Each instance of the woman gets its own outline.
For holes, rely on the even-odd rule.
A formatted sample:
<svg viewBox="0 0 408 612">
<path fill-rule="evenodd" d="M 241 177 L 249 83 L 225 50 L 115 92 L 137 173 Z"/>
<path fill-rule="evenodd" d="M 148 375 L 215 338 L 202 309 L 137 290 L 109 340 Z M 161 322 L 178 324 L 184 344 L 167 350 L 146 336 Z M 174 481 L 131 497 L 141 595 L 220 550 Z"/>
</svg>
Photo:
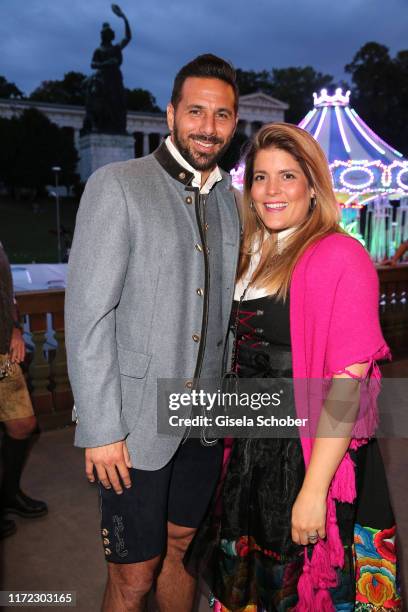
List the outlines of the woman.
<svg viewBox="0 0 408 612">
<path fill-rule="evenodd" d="M 308 133 L 290 124 L 265 125 L 254 138 L 246 157 L 243 211 L 244 232 L 231 326 L 235 334 L 232 369 L 241 377 L 267 378 L 281 376 L 294 378 L 297 414 L 301 413 L 297 381 L 334 381 L 338 378 L 357 379 L 364 388 L 365 417 L 359 414 L 360 437 L 356 426 L 344 429 L 343 437 L 278 439 L 235 439 L 219 494 L 210 513 L 191 546 L 186 561 L 191 570 L 201 573 L 214 593 L 217 610 L 295 610 L 302 612 L 338 610 L 401 610 L 401 601 L 396 583 L 395 528 L 381 459 L 375 440 L 361 437 L 371 435 L 370 412 L 379 386 L 376 360 L 390 356 L 378 322 L 378 276 L 364 248 L 339 228 L 339 214 L 327 161 L 318 143 Z"/>
</svg>

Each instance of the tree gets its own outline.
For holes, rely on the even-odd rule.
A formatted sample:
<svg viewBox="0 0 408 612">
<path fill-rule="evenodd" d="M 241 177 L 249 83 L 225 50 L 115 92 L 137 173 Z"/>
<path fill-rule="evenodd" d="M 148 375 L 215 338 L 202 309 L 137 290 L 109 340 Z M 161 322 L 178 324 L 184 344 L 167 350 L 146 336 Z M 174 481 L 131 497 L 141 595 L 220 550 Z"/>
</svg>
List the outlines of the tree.
<svg viewBox="0 0 408 612">
<path fill-rule="evenodd" d="M 261 91 L 268 94 L 271 94 L 272 86 L 272 74 L 266 70 L 263 70 L 258 72 L 251 70 L 246 71 L 239 68 L 236 71 L 238 87 L 241 95 L 245 95 L 253 93 L 257 91 Z"/>
<path fill-rule="evenodd" d="M 127 109 L 132 111 L 151 112 L 161 112 L 161 109 L 157 106 L 156 99 L 150 91 L 143 89 L 138 88 L 136 89 L 130 89 L 126 88 Z"/>
<path fill-rule="evenodd" d="M 321 88 L 335 89 L 335 84 L 331 75 L 318 72 L 311 66 L 304 67 L 292 67 L 272 70 L 273 84 L 273 96 L 289 104 L 289 108 L 286 114 L 286 121 L 293 123 L 299 123 L 301 120 L 311 108 L 313 103 L 313 92 L 320 92 Z"/>
<path fill-rule="evenodd" d="M 270 71 L 263 70 L 258 72 L 252 71 L 237 70 L 237 79 L 241 95 L 252 93 L 256 91 L 261 91 L 289 104 L 289 108 L 286 114 L 286 121 L 297 124 L 311 108 L 314 92 L 318 92 L 323 88 L 335 88 L 332 76 L 318 72 L 310 66 L 302 67 L 275 68 Z"/>
<path fill-rule="evenodd" d="M 408 51 L 400 51 L 395 58 L 391 58 L 388 47 L 375 42 L 368 42 L 356 53 L 353 59 L 344 69 L 352 76 L 352 103 L 365 122 L 385 140 L 398 149 L 408 153 Z"/>
<path fill-rule="evenodd" d="M 0 76 L 0 98 L 13 99 L 17 99 L 15 98 L 21 99 L 23 98 L 23 94 L 19 88 L 13 82 L 9 82 L 4 76 Z"/>
<path fill-rule="evenodd" d="M 86 85 L 87 76 L 82 73 L 72 71 L 65 74 L 63 80 L 46 80 L 30 94 L 29 99 L 36 101 L 62 104 L 85 105 Z M 161 109 L 157 106 L 156 99 L 150 91 L 138 88 L 134 89 L 126 89 L 127 105 L 128 110 L 151 112 L 161 112 Z"/>
<path fill-rule="evenodd" d="M 86 76 L 81 72 L 70 71 L 65 74 L 63 80 L 46 80 L 30 94 L 29 99 L 36 101 L 72 105 L 84 105 L 85 101 L 85 82 Z"/>
<path fill-rule="evenodd" d="M 0 118 L 0 178 L 13 194 L 16 187 L 28 187 L 40 193 L 47 184 L 52 184 L 54 179 L 51 167 L 56 166 L 62 167 L 61 184 L 70 185 L 76 180 L 75 170 L 78 159 L 73 139 L 73 131 L 69 128 L 60 128 L 39 111 L 35 109 L 27 109 L 20 116 L 9 119 Z"/>
</svg>

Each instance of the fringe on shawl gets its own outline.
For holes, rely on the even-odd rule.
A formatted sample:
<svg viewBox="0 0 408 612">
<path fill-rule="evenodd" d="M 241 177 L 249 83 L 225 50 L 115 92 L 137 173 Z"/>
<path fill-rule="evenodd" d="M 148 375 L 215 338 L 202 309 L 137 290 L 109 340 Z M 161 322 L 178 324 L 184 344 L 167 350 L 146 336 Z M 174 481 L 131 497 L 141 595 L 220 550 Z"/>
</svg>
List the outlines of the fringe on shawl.
<svg viewBox="0 0 408 612">
<path fill-rule="evenodd" d="M 347 450 L 340 464 L 331 483 L 327 498 L 326 539 L 318 541 L 314 546 L 310 560 L 306 547 L 303 571 L 298 583 L 298 589 L 299 601 L 295 608 L 296 612 L 335 612 L 329 589 L 337 586 L 337 569 L 344 566 L 344 548 L 341 539 L 336 514 L 336 501 L 354 503 L 356 496 L 355 466 Z M 359 361 L 363 363 L 368 363 L 367 369 L 363 377 L 354 376 L 346 367 L 334 374 L 346 373 L 352 377 L 358 379 L 367 384 L 367 389 L 373 400 L 370 404 L 370 411 L 368 415 L 369 427 L 373 434 L 378 421 L 375 401 L 380 387 L 381 374 L 376 361 L 380 359 L 391 359 L 391 353 L 385 344 L 372 357 Z M 354 450 L 367 443 L 369 438 L 365 437 L 354 437 L 358 432 L 353 429 L 353 436 L 349 448 Z"/>
</svg>

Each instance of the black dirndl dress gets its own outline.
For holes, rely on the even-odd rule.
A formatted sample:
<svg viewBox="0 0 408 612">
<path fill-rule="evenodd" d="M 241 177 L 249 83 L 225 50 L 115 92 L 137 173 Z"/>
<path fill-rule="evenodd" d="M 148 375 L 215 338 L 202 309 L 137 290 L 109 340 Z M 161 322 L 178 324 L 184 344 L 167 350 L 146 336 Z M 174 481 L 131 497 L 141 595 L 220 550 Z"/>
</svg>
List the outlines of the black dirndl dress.
<svg viewBox="0 0 408 612">
<path fill-rule="evenodd" d="M 297 585 L 303 570 L 304 548 L 291 540 L 291 511 L 304 479 L 305 469 L 300 439 L 272 438 L 233 439 L 230 454 L 215 498 L 186 555 L 185 562 L 187 569 L 204 580 L 213 596 L 217 610 L 242 612 L 294 610 L 298 600 Z M 382 461 L 377 442 L 373 441 L 351 453 L 356 467 L 357 499 L 355 504 L 336 503 L 337 520 L 345 552 L 345 565 L 338 574 L 338 586 L 330 591 L 335 609 L 344 611 L 361 610 L 402 610 L 396 573 L 395 528 Z M 292 377 L 289 305 L 271 296 L 234 303 L 230 326 L 236 334 L 236 371 L 239 377 L 260 378 Z"/>
</svg>

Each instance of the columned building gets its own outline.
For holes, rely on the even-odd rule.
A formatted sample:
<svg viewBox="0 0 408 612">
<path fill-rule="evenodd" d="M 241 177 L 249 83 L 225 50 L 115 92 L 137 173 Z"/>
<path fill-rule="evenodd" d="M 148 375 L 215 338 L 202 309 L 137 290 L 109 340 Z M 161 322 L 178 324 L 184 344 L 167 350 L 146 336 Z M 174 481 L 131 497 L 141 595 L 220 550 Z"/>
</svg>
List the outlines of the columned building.
<svg viewBox="0 0 408 612">
<path fill-rule="evenodd" d="M 0 99 L 0 117 L 8 118 L 21 114 L 25 109 L 34 108 L 46 115 L 51 121 L 61 127 L 70 127 L 73 131 L 75 145 L 79 153 L 79 139 L 86 109 L 82 106 L 66 105 L 14 99 Z M 285 110 L 289 108 L 287 104 L 261 92 L 258 92 L 240 97 L 238 130 L 244 133 L 249 137 L 262 125 L 269 122 L 284 121 Z M 143 156 L 155 150 L 161 141 L 168 134 L 168 130 L 165 113 L 155 113 L 128 111 L 127 116 L 127 132 L 134 135 L 134 151 L 135 157 Z"/>
<path fill-rule="evenodd" d="M 246 95 L 240 97 L 238 130 L 243 133 L 249 138 L 263 125 L 267 123 L 278 122 L 283 122 L 285 119 L 285 112 L 289 107 L 289 105 L 268 95 L 261 92 L 257 92 Z"/>
</svg>

